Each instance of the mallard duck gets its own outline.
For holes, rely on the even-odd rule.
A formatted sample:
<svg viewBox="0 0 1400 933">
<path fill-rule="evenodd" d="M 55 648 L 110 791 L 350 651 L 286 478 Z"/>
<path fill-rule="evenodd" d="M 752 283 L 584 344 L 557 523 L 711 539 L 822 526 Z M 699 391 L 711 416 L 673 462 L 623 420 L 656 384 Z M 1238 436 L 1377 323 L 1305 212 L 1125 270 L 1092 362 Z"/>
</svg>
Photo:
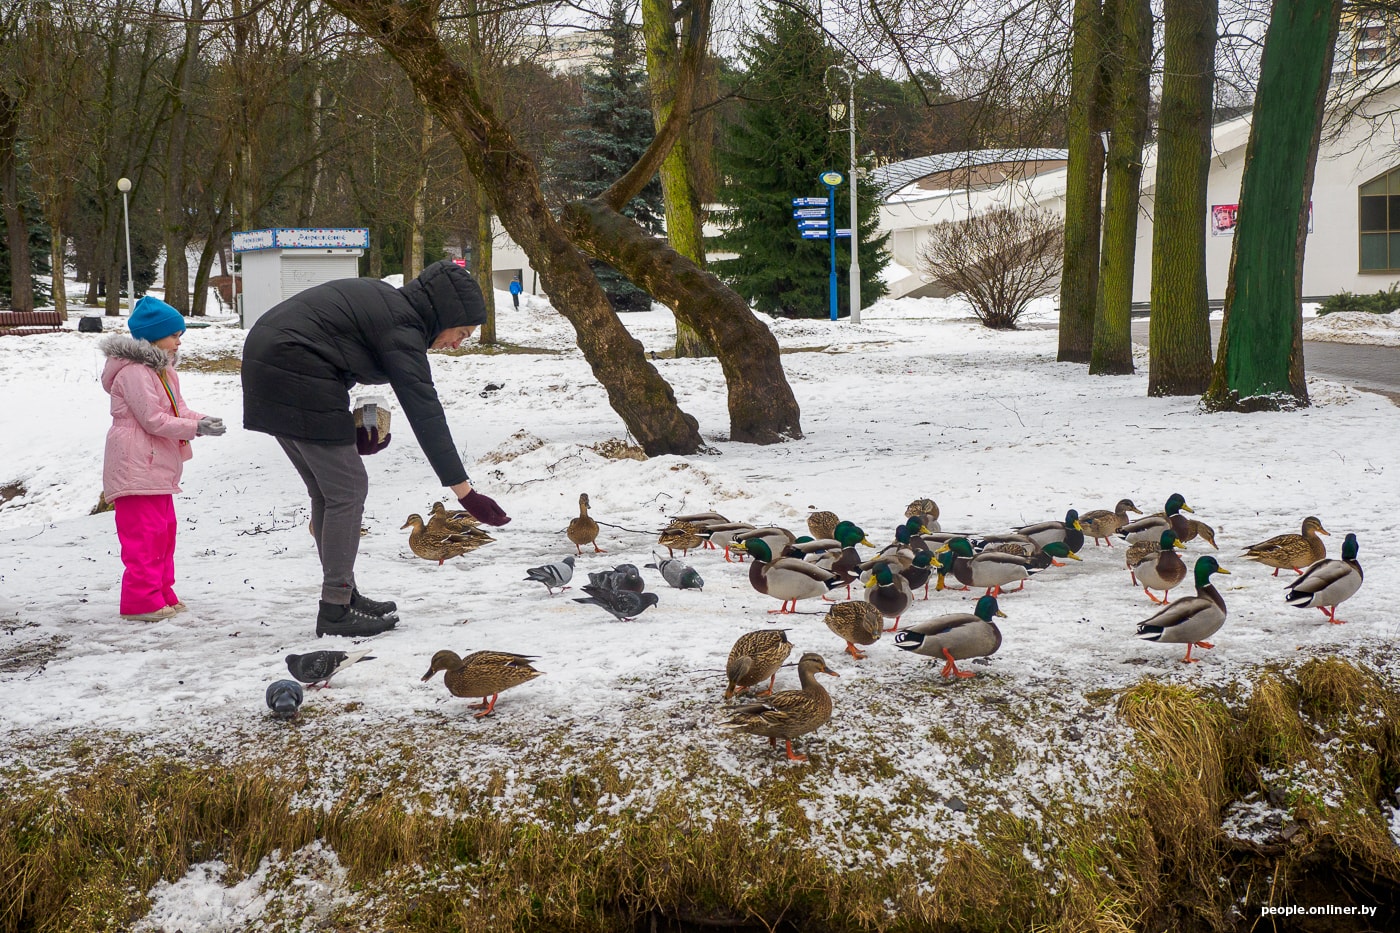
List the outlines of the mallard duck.
<svg viewBox="0 0 1400 933">
<path fill-rule="evenodd" d="M 1185 536 L 1178 538 L 1184 544 L 1190 542 L 1198 537 L 1205 541 L 1213 548 L 1218 549 L 1215 539 L 1215 532 L 1212 527 L 1201 521 L 1193 518 L 1186 521 L 1187 529 Z"/>
<path fill-rule="evenodd" d="M 847 588 L 847 599 L 851 597 L 850 588 L 852 583 L 858 579 L 862 560 L 856 549 L 856 545 L 873 546 L 860 527 L 848 521 L 839 522 L 834 531 L 834 537 L 841 545 L 840 551 L 826 568 L 836 575 Z"/>
<path fill-rule="evenodd" d="M 731 562 L 730 550 L 734 543 L 736 536 L 744 532 L 756 529 L 752 524 L 740 522 L 730 522 L 701 526 L 700 534 L 706 539 L 705 544 L 706 548 L 723 548 L 725 561 Z M 744 557 L 740 553 L 738 558 L 741 563 Z"/>
<path fill-rule="evenodd" d="M 814 679 L 817 673 L 840 676 L 828 668 L 820 654 L 810 653 L 803 654 L 797 666 L 801 688 L 772 694 L 763 702 L 745 704 L 735 709 L 726 726 L 731 729 L 769 738 L 771 746 L 780 738 L 785 740 L 787 759 L 795 761 L 806 761 L 806 756 L 793 753 L 791 740 L 814 731 L 829 720 L 832 712 L 832 702 L 828 692 Z"/>
<path fill-rule="evenodd" d="M 1064 542 L 1050 542 L 1042 548 L 1029 539 L 1023 543 L 1010 541 L 987 546 L 979 552 L 999 552 L 1027 558 L 1030 562 L 1029 566 L 1039 570 L 1054 566 L 1065 566 L 1058 558 L 1066 558 L 1077 561 L 1082 561 L 1078 554 L 1069 550 Z"/>
<path fill-rule="evenodd" d="M 668 521 L 673 524 L 678 522 L 701 525 L 722 524 L 729 521 L 726 517 L 716 512 L 705 512 L 671 516 Z"/>
<path fill-rule="evenodd" d="M 1191 657 L 1192 646 L 1210 650 L 1214 645 L 1205 641 L 1223 626 L 1227 613 L 1224 599 L 1209 580 L 1213 573 L 1230 574 L 1209 555 L 1197 559 L 1193 568 L 1197 595 L 1175 600 L 1137 626 L 1137 637 L 1158 642 L 1188 645 L 1183 663 L 1192 663 L 1198 660 Z"/>
<path fill-rule="evenodd" d="M 731 649 L 726 666 L 728 686 L 723 696 L 727 701 L 738 691 L 755 686 L 766 678 L 770 681 L 768 687 L 755 696 L 767 696 L 772 693 L 777 671 L 789 655 L 793 647 L 786 635 L 787 629 L 768 629 L 749 632 L 740 636 Z"/>
<path fill-rule="evenodd" d="M 1176 533 L 1179 540 L 1184 540 L 1184 536 L 1188 533 L 1187 520 L 1179 511 L 1193 512 L 1181 494 L 1175 492 L 1167 499 L 1163 514 L 1149 516 L 1121 525 L 1113 534 L 1131 544 L 1145 541 L 1155 543 L 1160 539 L 1161 533 L 1169 528 Z"/>
<path fill-rule="evenodd" d="M 882 614 L 870 603 L 858 600 L 849 600 L 832 605 L 824 619 L 826 625 L 832 632 L 846 641 L 846 652 L 856 659 L 863 659 L 868 655 L 858 650 L 857 645 L 871 645 L 879 639 L 883 629 Z"/>
<path fill-rule="evenodd" d="M 835 537 L 835 526 L 841 522 L 836 513 L 829 511 L 814 511 L 807 517 L 807 526 L 814 539 L 831 539 Z"/>
<path fill-rule="evenodd" d="M 973 614 L 962 613 L 948 614 L 933 619 L 915 622 L 896 635 L 895 646 L 925 657 L 943 657 L 946 661 L 941 673 L 943 677 L 956 676 L 962 678 L 974 677 L 974 672 L 959 670 L 955 661 L 990 656 L 1000 648 L 1002 641 L 1000 630 L 992 620 L 993 616 L 1005 618 L 1005 613 L 999 610 L 996 597 L 984 596 L 978 600 Z"/>
<path fill-rule="evenodd" d="M 1286 602 L 1290 605 L 1303 608 L 1319 608 L 1335 624 L 1344 624 L 1344 620 L 1335 619 L 1336 607 L 1358 591 L 1364 580 L 1363 571 L 1357 559 L 1358 543 L 1355 534 L 1349 533 L 1344 540 L 1341 559 L 1324 559 L 1310 566 L 1300 577 L 1288 584 L 1285 594 Z"/>
<path fill-rule="evenodd" d="M 1131 499 L 1123 498 L 1117 503 L 1113 510 L 1096 509 L 1085 513 L 1079 518 L 1083 531 L 1094 539 L 1094 543 L 1098 545 L 1101 538 L 1108 546 L 1113 547 L 1111 537 L 1122 525 L 1129 523 L 1128 513 L 1142 514 Z"/>
<path fill-rule="evenodd" d="M 579 496 L 579 515 L 570 521 L 567 527 L 566 533 L 569 540 L 576 545 L 576 554 L 582 554 L 582 545 L 591 544 L 597 553 L 605 553 L 602 549 L 598 547 L 596 542 L 599 532 L 599 527 L 589 514 L 589 498 L 586 493 Z"/>
<path fill-rule="evenodd" d="M 907 507 L 905 513 L 905 518 L 918 518 L 928 532 L 936 532 L 942 530 L 939 523 L 940 511 L 936 502 L 930 498 L 920 498 L 912 501 Z"/>
<path fill-rule="evenodd" d="M 1077 510 L 1069 509 L 1063 521 L 1044 521 L 1015 529 L 1016 533 L 1031 538 L 1040 548 L 1053 541 L 1062 541 L 1072 553 L 1082 549 L 1084 542 L 1084 533 Z"/>
<path fill-rule="evenodd" d="M 444 537 L 437 537 L 427 532 L 426 527 L 421 516 L 415 513 L 410 515 L 400 530 L 410 529 L 409 545 L 412 552 L 419 557 L 428 560 L 436 560 L 440 566 L 448 559 L 468 553 L 494 541 L 492 536 L 478 528 L 474 528 L 467 532 L 450 534 Z"/>
<path fill-rule="evenodd" d="M 740 532 L 734 536 L 730 546 L 735 547 L 756 539 L 762 540 L 768 548 L 771 554 L 780 556 L 796 541 L 796 535 L 786 529 L 775 526 L 764 526 Z M 740 547 L 740 551 L 747 551 L 747 548 Z"/>
<path fill-rule="evenodd" d="M 901 615 L 907 610 L 913 599 L 913 595 L 907 579 L 901 573 L 897 573 L 888 563 L 880 562 L 873 567 L 865 585 L 865 601 L 871 604 L 885 618 L 893 618 L 894 624 L 887 631 L 897 631 Z"/>
<path fill-rule="evenodd" d="M 695 524 L 672 520 L 671 524 L 660 532 L 658 539 L 659 544 L 668 548 L 668 556 L 674 557 L 674 549 L 680 549 L 686 555 L 689 549 L 701 546 L 705 540 L 699 533 L 698 528 Z"/>
<path fill-rule="evenodd" d="M 1323 527 L 1319 519 L 1313 516 L 1309 516 L 1302 521 L 1301 534 L 1284 533 L 1245 548 L 1244 558 L 1275 568 L 1272 576 L 1277 576 L 1280 569 L 1294 569 L 1296 573 L 1302 574 L 1304 568 L 1326 558 L 1326 546 L 1317 535 L 1331 536 Z"/>
<path fill-rule="evenodd" d="M 426 525 L 427 532 L 432 536 L 443 537 L 449 534 L 460 533 L 467 533 L 478 528 L 479 522 L 467 512 L 458 510 L 448 510 L 442 502 L 438 501 L 433 503 L 430 510 L 430 516 Z"/>
<path fill-rule="evenodd" d="M 470 709 L 483 709 L 474 718 L 481 718 L 492 714 L 499 693 L 540 676 L 544 673 L 532 667 L 534 657 L 498 651 L 477 651 L 460 658 L 451 650 L 440 650 L 433 655 L 428 672 L 420 680 L 428 682 L 438 670 L 444 671 L 445 684 L 452 695 L 462 697 L 482 697 L 482 703 L 469 705 Z"/>
<path fill-rule="evenodd" d="M 1136 585 L 1141 585 L 1151 601 L 1165 605 L 1168 601 L 1169 590 L 1182 582 L 1188 569 L 1175 550 L 1181 544 L 1175 533 L 1169 529 L 1164 531 L 1155 545 L 1144 542 L 1130 546 L 1127 557 L 1128 567 Z M 1151 593 L 1149 588 L 1164 590 L 1163 598 L 1159 600 Z"/>
<path fill-rule="evenodd" d="M 1023 585 L 1030 575 L 1039 572 L 1039 568 L 1034 567 L 1030 558 L 1002 552 L 984 551 L 979 554 L 973 552 L 970 542 L 965 538 L 957 538 L 945 545 L 946 550 L 938 555 L 939 572 L 938 590 L 944 589 L 944 577 L 950 573 L 966 587 L 979 587 L 987 589 L 985 595 L 1000 596 L 1003 587 L 1018 581 Z"/>
<path fill-rule="evenodd" d="M 780 609 L 768 612 L 785 614 L 795 612 L 797 600 L 823 596 L 842 582 L 836 575 L 813 564 L 797 558 L 774 558 L 765 540 L 759 536 L 735 544 L 753 557 L 749 572 L 750 583 L 757 592 L 782 600 Z"/>
<path fill-rule="evenodd" d="M 925 550 L 916 553 L 910 566 L 900 571 L 906 580 L 912 592 L 920 587 L 924 589 L 924 600 L 928 599 L 928 588 L 935 571 L 933 560 L 934 556 L 932 551 Z"/>
</svg>

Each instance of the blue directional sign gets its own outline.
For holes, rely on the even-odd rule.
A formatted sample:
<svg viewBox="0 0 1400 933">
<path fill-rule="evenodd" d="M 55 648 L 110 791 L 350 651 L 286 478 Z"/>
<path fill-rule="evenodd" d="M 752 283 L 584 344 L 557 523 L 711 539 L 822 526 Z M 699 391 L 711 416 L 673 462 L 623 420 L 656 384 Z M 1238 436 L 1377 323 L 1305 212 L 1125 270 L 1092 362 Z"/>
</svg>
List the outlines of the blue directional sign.
<svg viewBox="0 0 1400 933">
<path fill-rule="evenodd" d="M 805 208 L 792 211 L 794 218 L 825 218 L 828 213 L 827 208 Z"/>
<path fill-rule="evenodd" d="M 835 231 L 835 236 L 840 237 L 850 237 L 852 232 L 850 228 L 837 228 Z"/>
<path fill-rule="evenodd" d="M 829 224 L 826 218 L 820 219 L 810 219 L 798 220 L 797 225 L 799 230 L 828 230 Z"/>
<path fill-rule="evenodd" d="M 829 199 L 825 197 L 801 197 L 792 199 L 793 207 L 827 207 Z"/>
<path fill-rule="evenodd" d="M 801 237 L 805 239 L 828 239 L 828 234 L 826 230 L 805 230 L 801 232 Z"/>
</svg>

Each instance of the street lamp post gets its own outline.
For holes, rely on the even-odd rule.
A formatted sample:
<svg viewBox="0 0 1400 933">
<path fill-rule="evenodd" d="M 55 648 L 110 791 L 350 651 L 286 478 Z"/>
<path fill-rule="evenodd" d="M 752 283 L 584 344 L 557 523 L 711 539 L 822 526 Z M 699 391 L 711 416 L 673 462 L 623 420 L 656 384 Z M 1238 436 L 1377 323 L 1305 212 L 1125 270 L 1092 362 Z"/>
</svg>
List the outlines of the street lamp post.
<svg viewBox="0 0 1400 933">
<path fill-rule="evenodd" d="M 131 181 L 125 177 L 120 177 L 117 182 L 117 188 L 121 192 L 123 200 L 123 214 L 127 260 L 127 270 L 128 298 L 129 310 L 134 309 L 135 301 L 134 281 L 129 226 L 128 194 L 132 186 Z"/>
<path fill-rule="evenodd" d="M 858 176 L 855 136 L 854 75 L 843 65 L 830 65 L 826 70 L 826 82 L 829 90 L 833 90 L 830 84 L 831 71 L 836 70 L 844 76 L 848 86 L 848 103 L 842 104 L 838 97 L 829 110 L 834 121 L 840 121 L 844 111 L 849 139 L 849 162 L 850 222 L 850 264 L 849 273 L 850 319 L 851 323 L 860 323 L 861 300 L 860 295 L 859 234 L 857 204 Z"/>
</svg>

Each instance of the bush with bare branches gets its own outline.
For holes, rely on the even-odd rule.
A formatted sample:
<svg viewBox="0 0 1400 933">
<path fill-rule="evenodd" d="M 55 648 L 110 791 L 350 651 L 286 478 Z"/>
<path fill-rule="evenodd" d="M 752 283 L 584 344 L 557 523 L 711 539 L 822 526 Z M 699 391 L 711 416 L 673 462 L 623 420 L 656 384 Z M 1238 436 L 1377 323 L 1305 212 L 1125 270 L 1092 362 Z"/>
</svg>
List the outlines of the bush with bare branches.
<svg viewBox="0 0 1400 933">
<path fill-rule="evenodd" d="M 975 215 L 965 220 L 936 225 L 918 252 L 921 271 L 930 277 L 931 282 L 954 294 L 965 296 L 985 327 L 1011 330 L 1032 299 L 1052 293 L 1058 286 L 1064 247 L 1061 219 L 1046 211 L 1003 208 Z"/>
</svg>

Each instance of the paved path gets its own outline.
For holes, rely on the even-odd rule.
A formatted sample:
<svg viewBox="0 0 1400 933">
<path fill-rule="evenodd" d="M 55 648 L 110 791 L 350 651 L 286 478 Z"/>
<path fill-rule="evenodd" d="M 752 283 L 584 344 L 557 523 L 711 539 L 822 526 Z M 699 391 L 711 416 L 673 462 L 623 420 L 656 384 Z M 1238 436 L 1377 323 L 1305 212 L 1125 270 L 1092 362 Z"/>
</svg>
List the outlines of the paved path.
<svg viewBox="0 0 1400 933">
<path fill-rule="evenodd" d="M 1385 395 L 1400 406 L 1400 348 L 1318 341 L 1304 341 L 1304 364 L 1308 373 Z M 1132 335 L 1134 342 L 1145 345 L 1148 341 L 1148 322 L 1144 319 L 1133 319 L 1132 324 Z M 1218 345 L 1220 328 L 1220 321 L 1212 321 L 1212 353 Z"/>
</svg>

